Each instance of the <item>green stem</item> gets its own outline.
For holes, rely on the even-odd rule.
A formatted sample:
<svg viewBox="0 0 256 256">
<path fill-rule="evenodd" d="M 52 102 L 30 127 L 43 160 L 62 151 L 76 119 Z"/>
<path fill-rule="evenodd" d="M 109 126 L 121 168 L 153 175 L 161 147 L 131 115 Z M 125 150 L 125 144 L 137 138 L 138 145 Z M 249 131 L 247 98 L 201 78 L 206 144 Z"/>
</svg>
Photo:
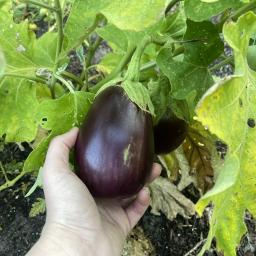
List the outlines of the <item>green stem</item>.
<svg viewBox="0 0 256 256">
<path fill-rule="evenodd" d="M 4 176 L 6 182 L 10 181 L 9 180 L 3 165 L 1 161 L 0 162 L 0 168 Z"/>
<path fill-rule="evenodd" d="M 62 74 L 62 75 L 73 80 L 74 81 L 78 84 L 79 84 L 81 88 L 83 86 L 83 82 L 80 78 L 69 72 L 65 71 L 64 71 L 60 73 Z"/>
<path fill-rule="evenodd" d="M 223 26 L 226 21 L 230 19 L 235 21 L 243 14 L 247 12 L 256 8 L 256 2 L 255 0 L 245 5 L 239 9 L 231 15 L 230 16 L 224 15 L 221 20 L 219 24 L 218 25 L 219 30 L 222 29 Z"/>
<path fill-rule="evenodd" d="M 50 85 L 50 87 L 52 98 L 55 98 L 55 90 L 56 76 L 54 75 L 57 71 L 59 66 L 59 56 L 61 52 L 62 48 L 63 40 L 64 36 L 63 29 L 63 21 L 62 14 L 61 5 L 59 0 L 54 0 L 56 10 L 57 8 L 58 10 L 56 13 L 56 18 L 58 30 L 58 34 L 56 51 L 55 56 L 55 61 L 53 69 L 53 74 L 52 79 Z"/>
<path fill-rule="evenodd" d="M 7 188 L 11 187 L 27 173 L 24 171 L 23 170 L 20 174 L 13 179 L 11 180 L 9 180 L 2 185 L 0 187 L 0 191 L 1 191 Z"/>
<path fill-rule="evenodd" d="M 98 91 L 98 89 L 106 83 L 113 79 L 124 69 L 131 59 L 136 48 L 137 47 L 130 47 L 127 52 L 126 55 L 125 54 L 117 67 L 106 77 L 102 80 L 96 85 L 92 87 L 90 91 L 94 93 Z"/>
<path fill-rule="evenodd" d="M 36 82 L 37 82 L 41 83 L 46 84 L 46 80 L 45 80 L 41 78 L 34 77 L 18 74 L 20 75 L 16 74 L 5 73 L 4 72 L 3 77 L 11 77 L 22 78 Z"/>
<path fill-rule="evenodd" d="M 86 30 L 84 34 L 73 47 L 74 48 L 75 48 L 82 44 L 87 37 L 94 31 L 102 20 L 103 19 L 105 19 L 103 15 L 99 14 L 97 14 L 93 24 L 88 28 Z"/>
<path fill-rule="evenodd" d="M 94 44 L 89 46 L 87 55 L 85 59 L 83 71 L 81 75 L 81 80 L 84 81 L 85 85 L 85 90 L 88 91 L 88 76 L 89 74 L 88 69 L 91 65 L 92 60 L 94 55 L 96 51 L 103 39 L 100 37 L 98 37 L 94 43 Z"/>
<path fill-rule="evenodd" d="M 60 10 L 54 7 L 50 7 L 52 6 L 46 4 L 42 2 L 40 2 L 33 0 L 21 0 L 20 2 L 24 3 L 29 4 L 35 5 L 49 10 L 54 12 L 58 12 Z"/>
<path fill-rule="evenodd" d="M 234 60 L 234 58 L 235 57 L 232 56 L 228 57 L 222 61 L 210 68 L 209 69 L 210 71 L 214 71 L 214 70 L 218 69 L 227 64 L 231 64 Z"/>
<path fill-rule="evenodd" d="M 172 0 L 168 5 L 165 11 L 165 15 L 166 14 L 171 10 L 174 5 L 180 1 L 182 0 Z"/>
<path fill-rule="evenodd" d="M 253 1 L 251 2 L 237 10 L 232 16 L 231 14 L 231 19 L 236 20 L 243 14 L 247 12 L 256 8 L 256 1 Z"/>
<path fill-rule="evenodd" d="M 152 42 L 152 38 L 150 36 L 146 36 L 140 43 L 137 47 L 132 57 L 129 65 L 124 79 L 135 81 L 139 81 L 140 71 L 140 66 L 141 58 L 145 49 L 148 44 Z"/>
<path fill-rule="evenodd" d="M 71 82 L 66 80 L 60 76 L 56 74 L 54 76 L 65 85 L 70 92 L 70 93 L 74 93 L 75 92 Z"/>
<path fill-rule="evenodd" d="M 175 57 L 179 55 L 184 53 L 185 49 L 184 46 L 182 46 L 180 47 L 173 51 L 175 52 L 173 54 L 172 57 Z"/>
<path fill-rule="evenodd" d="M 149 61 L 151 62 L 145 63 L 145 64 L 141 66 L 140 71 L 141 72 L 145 71 L 152 68 L 156 66 L 158 64 L 154 61 Z"/>
</svg>

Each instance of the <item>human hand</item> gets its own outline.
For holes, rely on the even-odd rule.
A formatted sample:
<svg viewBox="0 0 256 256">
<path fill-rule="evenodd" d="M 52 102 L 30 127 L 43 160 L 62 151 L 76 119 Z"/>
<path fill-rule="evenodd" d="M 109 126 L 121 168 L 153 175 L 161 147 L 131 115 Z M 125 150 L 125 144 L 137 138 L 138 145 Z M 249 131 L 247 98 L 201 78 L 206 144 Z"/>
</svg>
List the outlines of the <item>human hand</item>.
<svg viewBox="0 0 256 256">
<path fill-rule="evenodd" d="M 43 184 L 45 196 L 47 212 L 46 223 L 43 229 L 41 237 L 37 243 L 26 256 L 51 255 L 77 255 L 110 256 L 121 255 L 124 242 L 126 237 L 131 230 L 137 223 L 147 209 L 150 201 L 149 190 L 145 187 L 139 192 L 135 198 L 122 200 L 94 200 L 90 193 L 84 184 L 69 168 L 69 151 L 74 146 L 78 132 L 78 128 L 74 128 L 68 132 L 53 139 L 48 150 L 43 170 Z M 154 163 L 151 175 L 148 182 L 150 182 L 160 175 L 161 169 L 160 165 Z"/>
</svg>

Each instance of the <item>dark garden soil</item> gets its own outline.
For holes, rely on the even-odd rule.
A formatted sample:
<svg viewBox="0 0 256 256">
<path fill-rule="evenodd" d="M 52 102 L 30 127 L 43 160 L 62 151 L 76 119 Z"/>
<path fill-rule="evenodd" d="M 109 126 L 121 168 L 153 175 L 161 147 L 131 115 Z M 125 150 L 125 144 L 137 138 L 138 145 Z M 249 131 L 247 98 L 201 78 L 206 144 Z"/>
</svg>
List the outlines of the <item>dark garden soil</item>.
<svg viewBox="0 0 256 256">
<path fill-rule="evenodd" d="M 43 190 L 38 190 L 29 197 L 25 198 L 21 188 L 34 182 L 27 176 L 11 188 L 5 190 L 0 193 L 0 256 L 23 256 L 39 238 L 42 227 L 45 221 L 45 215 L 41 215 L 31 218 L 28 215 L 32 205 L 38 197 L 43 197 Z M 194 215 L 189 219 L 185 219 L 179 215 L 174 221 L 170 221 L 163 215 L 159 216 L 151 215 L 149 209 L 142 219 L 139 224 L 143 229 L 146 235 L 150 240 L 155 248 L 156 256 L 190 256 L 197 255 L 208 233 L 208 218 L 206 213 L 201 219 Z M 256 243 L 256 223 L 248 213 L 245 217 L 248 227 L 249 233 L 242 240 L 242 245 L 239 249 L 237 255 L 240 256 L 251 256 L 255 255 Z M 26 157 L 28 152 L 20 151 L 18 147 L 13 145 L 9 145 L 0 153 L 0 160 L 4 163 L 15 160 L 20 161 Z M 189 187 L 182 193 L 195 202 L 197 198 L 194 187 Z M 212 250 L 205 254 L 207 256 L 222 256 L 214 251 L 214 244 Z"/>
</svg>

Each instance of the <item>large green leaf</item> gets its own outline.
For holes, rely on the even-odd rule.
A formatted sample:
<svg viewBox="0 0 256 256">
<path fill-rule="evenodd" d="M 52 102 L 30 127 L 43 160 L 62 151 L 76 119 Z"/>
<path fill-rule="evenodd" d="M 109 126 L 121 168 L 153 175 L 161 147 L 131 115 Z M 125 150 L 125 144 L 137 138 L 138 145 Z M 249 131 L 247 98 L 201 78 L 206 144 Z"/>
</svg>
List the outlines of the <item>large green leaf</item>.
<svg viewBox="0 0 256 256">
<path fill-rule="evenodd" d="M 107 0 L 97 0 L 93 1 L 87 0 L 75 0 L 72 6 L 71 11 L 64 30 L 66 37 L 68 40 L 68 44 L 65 50 L 69 50 L 79 45 L 89 34 L 90 30 L 89 28 L 92 26 L 97 14 L 102 13 L 108 20 L 111 23 L 122 30 L 141 31 L 157 23 L 163 15 L 165 7 L 165 0 L 155 0 L 151 1 L 143 0 L 138 2 L 137 0 L 128 1 L 128 0 L 123 1 L 117 0 L 113 1 Z M 123 36 L 116 33 L 117 37 Z"/>
<path fill-rule="evenodd" d="M 241 6 L 243 4 L 237 0 L 223 0 L 207 2 L 200 0 L 185 0 L 185 11 L 187 18 L 191 19 L 195 21 L 201 21 L 206 20 L 216 15 L 229 8 L 237 8 Z"/>
<path fill-rule="evenodd" d="M 216 237 L 217 241 L 217 248 L 224 252 L 225 256 L 236 256 L 236 248 L 246 231 L 246 227 L 243 220 L 246 208 L 254 215 L 256 214 L 256 206 L 255 202 L 256 194 L 256 150 L 256 129 L 255 125 L 256 115 L 256 73 L 248 67 L 247 58 L 246 59 L 250 37 L 256 30 L 256 15 L 250 12 L 238 18 L 237 24 L 232 22 L 225 24 L 224 29 L 224 36 L 229 45 L 233 48 L 235 57 L 235 75 L 217 84 L 208 91 L 203 98 L 197 108 L 198 119 L 216 135 L 228 144 L 228 154 L 225 160 L 225 164 L 221 169 L 215 187 L 202 198 L 197 205 L 197 210 L 201 214 L 208 203 L 212 202 L 214 206 L 213 214 L 210 222 L 211 226 L 207 241 L 200 255 L 209 248 L 213 238 Z"/>
<path fill-rule="evenodd" d="M 5 70 L 6 64 L 6 62 L 3 54 L 1 50 L 0 51 L 0 78 L 2 76 Z"/>
<path fill-rule="evenodd" d="M 36 98 L 36 85 L 26 80 L 19 80 L 11 78 L 4 78 L 0 84 L 0 137 L 6 133 L 6 142 L 14 142 L 31 141 L 35 138 L 37 130 L 37 125 L 35 120 L 35 116 L 38 105 L 38 102 Z"/>
<path fill-rule="evenodd" d="M 177 99 L 186 99 L 191 93 L 195 92 L 197 96 L 195 97 L 196 102 L 213 83 L 213 80 L 207 68 L 210 63 L 222 53 L 223 49 L 223 44 L 215 27 L 212 23 L 206 21 L 198 23 L 188 20 L 187 23 L 188 28 L 184 37 L 184 40 L 200 40 L 197 42 L 185 43 L 184 46 L 185 50 L 183 59 L 179 60 L 172 57 L 172 52 L 170 48 L 164 48 L 157 57 L 157 63 L 162 71 L 170 80 L 172 87 L 172 96 Z"/>
<path fill-rule="evenodd" d="M 90 106 L 92 99 L 94 95 L 90 93 L 82 92 L 77 92 L 73 93 L 69 93 L 58 99 L 52 100 L 54 99 L 45 100 L 40 103 L 37 113 L 36 119 L 40 126 L 45 129 L 49 131 L 49 135 L 41 141 L 35 149 L 34 149 L 25 162 L 24 167 L 25 171 L 31 171 L 38 170 L 43 164 L 45 157 L 46 152 L 50 141 L 56 136 L 66 132 L 70 129 L 75 126 L 80 126 L 82 121 Z"/>
<path fill-rule="evenodd" d="M 93 23 L 95 19 L 97 14 L 111 1 L 109 0 L 93 0 L 95 1 L 87 0 L 75 0 L 73 4 L 67 21 L 64 30 L 64 32 L 68 40 L 68 45 L 67 45 L 65 50 L 69 50 L 76 47 L 77 46 L 88 36 L 89 28 Z"/>
<path fill-rule="evenodd" d="M 101 11 L 107 17 L 108 21 L 120 28 L 120 29 L 137 31 L 141 31 L 153 25 L 163 16 L 165 7 L 166 0 L 150 0 L 152 1 L 144 0 L 114 0 Z"/>
<path fill-rule="evenodd" d="M 4 11 L 0 10 L 0 27 L 3 27 L 0 31 L 0 46 L 5 56 L 6 62 L 7 64 L 6 69 L 6 73 L 9 73 L 13 75 L 20 75 L 35 76 L 36 71 L 40 68 L 52 69 L 54 64 L 56 43 L 56 33 L 48 32 L 38 40 L 36 40 L 35 34 L 28 29 L 28 24 L 25 22 L 18 24 L 14 23 L 12 19 L 11 15 Z"/>
</svg>

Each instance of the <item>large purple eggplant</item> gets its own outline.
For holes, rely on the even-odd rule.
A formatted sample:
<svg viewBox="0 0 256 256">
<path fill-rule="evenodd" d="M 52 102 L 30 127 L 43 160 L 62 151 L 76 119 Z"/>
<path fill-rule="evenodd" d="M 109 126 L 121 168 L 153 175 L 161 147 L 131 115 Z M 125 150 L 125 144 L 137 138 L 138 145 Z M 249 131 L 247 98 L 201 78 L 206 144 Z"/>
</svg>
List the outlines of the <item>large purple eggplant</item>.
<svg viewBox="0 0 256 256">
<path fill-rule="evenodd" d="M 152 121 L 151 116 L 137 107 L 134 103 L 130 101 L 123 89 L 119 86 L 113 86 L 106 89 L 97 96 L 83 123 L 78 136 L 75 147 L 75 156 L 78 175 L 85 184 L 94 197 L 111 198 L 121 197 L 120 198 L 128 197 L 137 193 L 144 185 L 150 173 L 152 166 L 154 154 L 154 143 Z"/>
</svg>

